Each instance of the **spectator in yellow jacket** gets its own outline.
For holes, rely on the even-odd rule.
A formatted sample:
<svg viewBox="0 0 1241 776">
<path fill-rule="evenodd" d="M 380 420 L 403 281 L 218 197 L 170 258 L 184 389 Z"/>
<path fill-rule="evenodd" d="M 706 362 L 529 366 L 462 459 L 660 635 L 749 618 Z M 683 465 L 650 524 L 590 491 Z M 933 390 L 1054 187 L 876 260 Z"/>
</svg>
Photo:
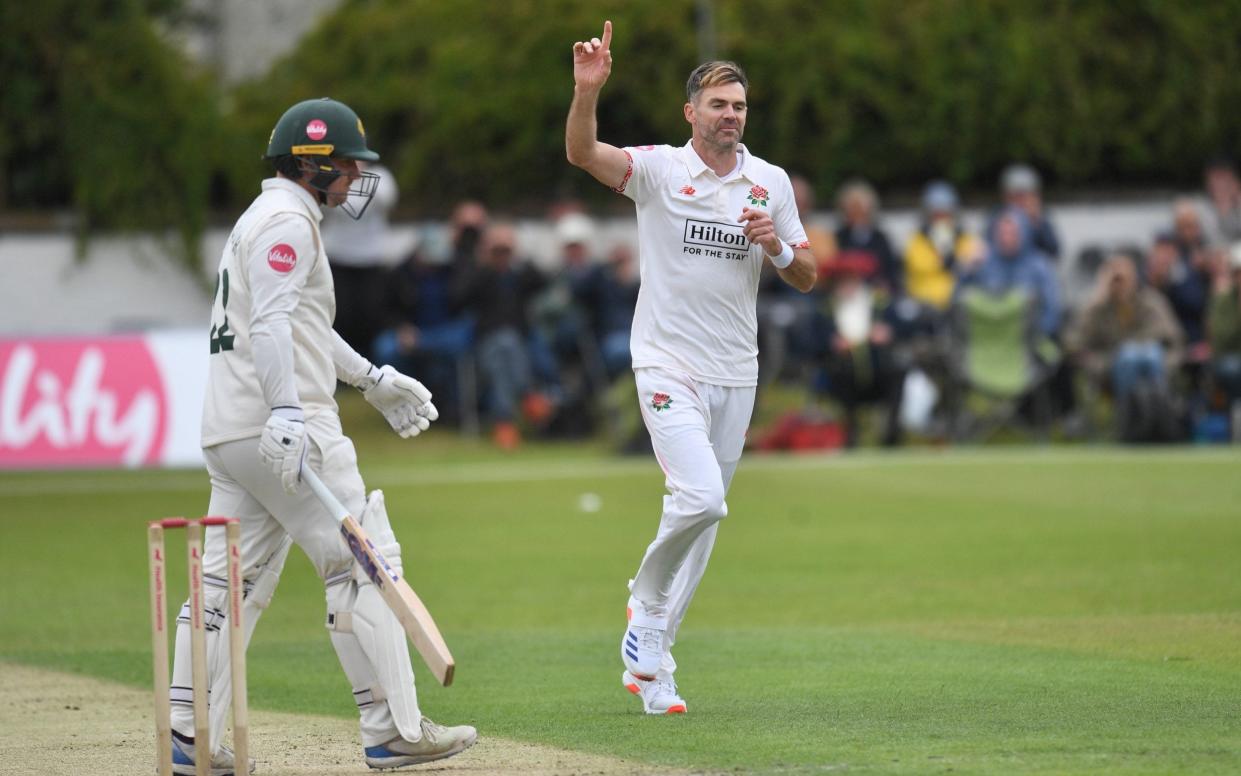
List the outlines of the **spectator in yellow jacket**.
<svg viewBox="0 0 1241 776">
<path fill-rule="evenodd" d="M 970 266 L 983 257 L 983 243 L 962 226 L 959 214 L 959 200 L 953 187 L 945 181 L 935 181 L 927 185 L 922 198 L 922 224 L 906 246 L 904 260 L 906 293 L 912 298 L 939 312 L 946 311 L 952 301 L 958 269 Z"/>
</svg>

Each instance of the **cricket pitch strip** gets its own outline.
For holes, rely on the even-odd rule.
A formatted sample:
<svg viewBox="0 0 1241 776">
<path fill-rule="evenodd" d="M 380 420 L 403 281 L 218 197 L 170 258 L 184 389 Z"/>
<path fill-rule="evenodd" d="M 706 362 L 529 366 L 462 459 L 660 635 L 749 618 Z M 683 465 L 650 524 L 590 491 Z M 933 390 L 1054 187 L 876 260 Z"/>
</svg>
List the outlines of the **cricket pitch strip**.
<svg viewBox="0 0 1241 776">
<path fill-rule="evenodd" d="M 6 731 L 0 742 L 0 775 L 80 776 L 85 773 L 119 775 L 154 773 L 155 753 L 150 692 L 102 680 L 11 663 L 0 663 L 0 730 Z M 250 715 L 251 755 L 257 759 L 256 776 L 318 776 L 374 773 L 364 763 L 354 720 L 256 710 Z M 509 773 L 536 776 L 659 774 L 671 776 L 675 771 L 640 763 L 488 736 L 484 720 L 477 745 L 457 756 L 428 765 L 410 767 L 398 773 L 441 772 L 477 774 Z"/>
</svg>

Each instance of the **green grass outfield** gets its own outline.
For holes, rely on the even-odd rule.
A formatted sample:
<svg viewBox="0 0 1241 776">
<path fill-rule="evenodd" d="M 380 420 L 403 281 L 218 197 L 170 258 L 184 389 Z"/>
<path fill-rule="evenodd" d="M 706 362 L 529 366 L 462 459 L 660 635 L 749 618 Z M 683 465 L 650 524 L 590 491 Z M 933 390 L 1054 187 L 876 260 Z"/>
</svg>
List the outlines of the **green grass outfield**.
<svg viewBox="0 0 1241 776">
<path fill-rule="evenodd" d="M 610 460 L 592 448 L 533 447 L 507 459 L 476 445 L 433 434 L 412 444 L 369 438 L 359 444 L 364 477 L 385 491 L 412 583 L 433 610 L 458 659 L 457 685 L 447 690 L 421 680 L 422 706 L 438 720 L 472 722 L 489 734 L 688 768 L 767 773 L 1239 773 L 1241 757 L 1241 455 L 1227 450 L 1005 449 L 838 457 L 747 457 L 736 478 L 714 558 L 676 649 L 688 716 L 648 719 L 617 681 L 626 584 L 655 528 L 663 480 L 652 460 Z M 0 657 L 146 686 L 150 675 L 143 521 L 206 508 L 205 476 L 186 471 L 0 474 Z M 250 688 L 253 707 L 353 717 L 350 695 L 323 628 L 322 590 L 303 557 L 295 556 L 250 648 Z M 583 513 L 578 498 L 587 491 L 601 497 L 602 509 Z M 175 551 L 169 579 L 185 584 Z"/>
</svg>

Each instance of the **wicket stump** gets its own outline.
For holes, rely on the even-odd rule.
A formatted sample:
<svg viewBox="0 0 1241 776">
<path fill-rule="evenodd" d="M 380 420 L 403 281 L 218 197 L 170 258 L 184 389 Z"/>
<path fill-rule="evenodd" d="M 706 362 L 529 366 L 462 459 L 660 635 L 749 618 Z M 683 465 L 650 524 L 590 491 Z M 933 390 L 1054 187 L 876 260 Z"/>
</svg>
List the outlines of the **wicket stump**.
<svg viewBox="0 0 1241 776">
<path fill-rule="evenodd" d="M 195 730 L 195 768 L 197 776 L 210 776 L 210 736 L 208 706 L 208 679 L 203 580 L 204 527 L 224 525 L 226 538 L 228 597 L 227 615 L 232 689 L 233 735 L 235 768 L 248 775 L 248 712 L 245 661 L 245 634 L 242 610 L 244 595 L 241 557 L 240 524 L 237 518 L 207 516 L 200 519 L 170 518 L 149 522 L 148 528 L 154 693 L 158 773 L 162 776 L 172 775 L 172 742 L 168 644 L 165 528 L 186 528 L 187 534 L 193 711 Z"/>
</svg>

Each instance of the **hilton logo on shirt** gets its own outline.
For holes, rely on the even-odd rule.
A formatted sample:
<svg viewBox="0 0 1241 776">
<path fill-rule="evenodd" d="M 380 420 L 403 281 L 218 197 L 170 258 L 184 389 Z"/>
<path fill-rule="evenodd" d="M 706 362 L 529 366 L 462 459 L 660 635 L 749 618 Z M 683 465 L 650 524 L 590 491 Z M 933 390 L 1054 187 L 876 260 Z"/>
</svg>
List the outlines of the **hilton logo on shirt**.
<svg viewBox="0 0 1241 776">
<path fill-rule="evenodd" d="M 692 255 L 702 255 L 739 261 L 744 260 L 748 256 L 749 244 L 741 225 L 715 222 L 709 222 L 687 219 L 684 234 L 684 253 Z"/>
</svg>

